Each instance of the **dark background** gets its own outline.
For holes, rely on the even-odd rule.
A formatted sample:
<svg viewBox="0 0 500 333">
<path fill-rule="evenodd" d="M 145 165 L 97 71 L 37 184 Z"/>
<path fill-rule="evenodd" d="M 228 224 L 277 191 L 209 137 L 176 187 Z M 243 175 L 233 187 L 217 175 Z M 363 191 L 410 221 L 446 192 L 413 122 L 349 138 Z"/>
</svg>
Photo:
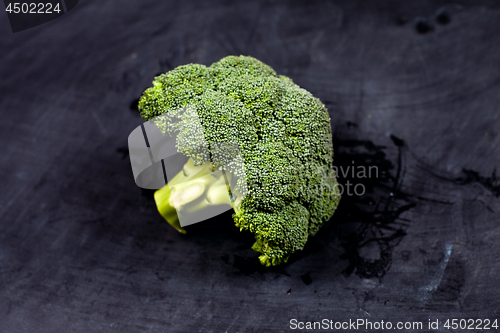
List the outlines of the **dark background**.
<svg viewBox="0 0 500 333">
<path fill-rule="evenodd" d="M 13 35 L 5 13 L 0 15 L 0 332 L 288 332 L 290 319 L 318 321 L 325 318 L 336 321 L 363 318 L 373 321 L 422 321 L 425 328 L 429 319 L 443 321 L 449 318 L 500 318 L 500 182 L 494 171 L 500 163 L 500 3 L 496 1 L 250 1 L 88 1 L 81 1 L 69 14 L 48 23 Z M 253 55 L 319 97 L 329 109 L 334 137 L 336 166 L 377 165 L 379 178 L 357 179 L 368 191 L 362 197 L 344 196 L 333 219 L 284 267 L 262 268 L 251 250 L 252 236 L 238 232 L 228 214 L 191 227 L 185 237 L 168 226 L 157 213 L 151 193 L 135 186 L 128 157 L 127 137 L 142 122 L 135 107 L 137 99 L 157 74 L 191 62 L 208 65 L 227 55 Z"/>
</svg>

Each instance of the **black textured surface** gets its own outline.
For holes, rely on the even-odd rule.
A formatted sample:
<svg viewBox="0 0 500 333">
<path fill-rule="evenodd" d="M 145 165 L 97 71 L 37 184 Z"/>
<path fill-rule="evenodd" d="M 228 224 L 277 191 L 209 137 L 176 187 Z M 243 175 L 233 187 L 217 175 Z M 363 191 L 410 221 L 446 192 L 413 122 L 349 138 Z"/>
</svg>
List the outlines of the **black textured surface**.
<svg viewBox="0 0 500 333">
<path fill-rule="evenodd" d="M 289 320 L 343 320 L 365 318 L 374 321 L 423 321 L 452 318 L 500 318 L 500 181 L 494 171 L 500 164 L 500 6 L 497 1 L 258 1 L 236 4 L 230 1 L 88 1 L 82 1 L 68 14 L 47 24 L 13 35 L 5 13 L 0 16 L 0 144 L 0 332 L 289 332 Z M 137 99 L 156 74 L 190 62 L 209 64 L 229 54 L 253 55 L 319 97 L 329 107 L 335 139 L 335 165 L 377 165 L 380 177 L 362 180 L 368 192 L 362 197 L 344 196 L 334 217 L 285 267 L 263 268 L 250 248 L 253 238 L 232 228 L 229 214 L 190 227 L 187 235 L 181 235 L 164 223 L 155 208 L 151 193 L 134 185 L 127 149 L 127 135 L 142 122 L 137 111 Z"/>
</svg>

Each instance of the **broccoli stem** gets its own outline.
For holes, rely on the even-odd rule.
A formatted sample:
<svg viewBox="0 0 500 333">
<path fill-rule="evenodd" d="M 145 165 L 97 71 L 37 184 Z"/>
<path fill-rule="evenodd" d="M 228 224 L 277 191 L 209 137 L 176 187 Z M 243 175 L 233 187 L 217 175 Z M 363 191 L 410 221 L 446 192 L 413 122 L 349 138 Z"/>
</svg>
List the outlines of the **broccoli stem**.
<svg viewBox="0 0 500 333">
<path fill-rule="evenodd" d="M 154 196 L 157 208 L 163 218 L 173 227 L 181 233 L 185 234 L 186 230 L 181 227 L 179 219 L 178 212 L 182 215 L 201 211 L 205 208 L 216 205 L 232 205 L 228 193 L 229 189 L 224 178 L 224 172 L 220 171 L 213 173 L 213 167 L 210 162 L 200 166 L 195 166 L 190 158 L 179 173 L 171 179 L 168 184 L 155 192 Z"/>
</svg>

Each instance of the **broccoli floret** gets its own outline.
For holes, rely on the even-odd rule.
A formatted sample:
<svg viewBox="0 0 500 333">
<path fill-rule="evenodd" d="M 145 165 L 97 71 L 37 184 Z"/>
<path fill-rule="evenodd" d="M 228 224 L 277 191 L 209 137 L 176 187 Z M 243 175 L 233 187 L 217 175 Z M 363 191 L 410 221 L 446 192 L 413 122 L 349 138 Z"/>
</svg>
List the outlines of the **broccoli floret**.
<svg viewBox="0 0 500 333">
<path fill-rule="evenodd" d="M 180 225 L 176 210 L 197 210 L 212 204 L 229 204 L 234 210 L 233 218 L 236 226 L 255 234 L 256 242 L 252 248 L 262 254 L 258 257 L 264 266 L 276 265 L 286 262 L 292 253 L 304 247 L 309 236 L 314 235 L 325 222 L 331 218 L 339 202 L 340 197 L 333 165 L 333 152 L 330 120 L 326 107 L 310 93 L 296 85 L 290 78 L 277 74 L 272 68 L 256 59 L 248 56 L 228 56 L 208 67 L 197 64 L 180 66 L 169 72 L 156 77 L 151 88 L 145 91 L 139 102 L 142 119 L 149 120 L 161 115 L 175 115 L 176 109 L 188 107 L 195 109 L 209 150 L 211 143 L 229 143 L 237 145 L 241 152 L 246 187 L 246 196 L 232 201 L 225 182 L 213 177 L 199 177 L 201 172 L 209 173 L 218 168 L 227 169 L 232 167 L 211 165 L 212 170 L 199 166 L 210 159 L 188 145 L 194 129 L 187 126 L 176 128 L 185 139 L 177 140 L 178 151 L 190 158 L 184 168 L 170 183 L 171 190 L 167 186 L 155 192 L 155 201 L 162 216 L 180 232 L 186 232 Z M 238 162 L 233 168 L 238 171 Z"/>
</svg>

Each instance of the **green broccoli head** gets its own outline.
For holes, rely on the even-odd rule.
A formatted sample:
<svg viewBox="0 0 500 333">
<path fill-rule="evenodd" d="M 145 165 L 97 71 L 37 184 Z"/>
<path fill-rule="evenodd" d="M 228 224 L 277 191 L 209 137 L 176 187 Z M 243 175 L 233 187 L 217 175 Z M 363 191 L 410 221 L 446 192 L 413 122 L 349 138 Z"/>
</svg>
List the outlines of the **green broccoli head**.
<svg viewBox="0 0 500 333">
<path fill-rule="evenodd" d="M 248 189 L 246 196 L 240 201 L 232 204 L 235 211 L 233 215 L 235 225 L 254 234 L 257 241 L 252 248 L 261 254 L 259 258 L 262 264 L 269 266 L 284 263 L 293 252 L 304 247 L 309 236 L 314 235 L 325 222 L 331 218 L 339 202 L 340 198 L 333 165 L 333 152 L 330 120 L 327 110 L 320 100 L 295 84 L 288 77 L 277 75 L 272 68 L 256 59 L 248 56 L 228 56 L 208 67 L 197 64 L 183 65 L 155 78 L 153 86 L 145 91 L 139 102 L 139 109 L 143 119 L 148 120 L 158 116 L 172 114 L 181 107 L 195 107 L 207 143 L 231 143 L 240 147 Z M 212 198 L 223 198 L 217 191 L 228 191 L 216 180 L 212 181 L 219 186 L 204 185 L 195 191 L 190 182 L 190 168 L 201 163 L 199 154 L 189 146 L 187 140 L 177 142 L 178 151 L 191 158 L 184 170 L 171 181 L 175 186 L 175 197 L 191 197 L 192 193 Z M 159 211 L 165 219 L 180 231 L 184 231 L 176 219 L 172 192 L 166 187 L 156 192 L 155 198 Z M 178 129 L 189 139 L 190 128 Z"/>
</svg>

